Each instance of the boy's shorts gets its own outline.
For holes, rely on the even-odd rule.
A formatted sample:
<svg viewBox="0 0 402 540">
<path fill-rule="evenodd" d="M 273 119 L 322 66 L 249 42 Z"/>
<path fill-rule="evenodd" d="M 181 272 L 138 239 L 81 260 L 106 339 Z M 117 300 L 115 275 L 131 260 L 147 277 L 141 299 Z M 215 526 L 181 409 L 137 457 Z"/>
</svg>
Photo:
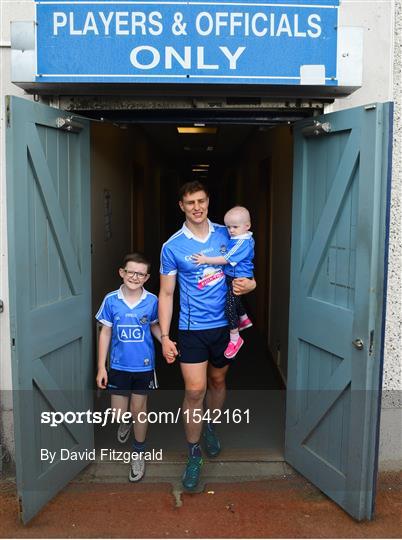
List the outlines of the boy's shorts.
<svg viewBox="0 0 402 540">
<path fill-rule="evenodd" d="M 155 370 L 151 370 L 143 372 L 130 372 L 118 370 L 110 368 L 108 372 L 108 383 L 107 388 L 111 394 L 127 396 L 131 394 L 148 395 L 150 392 L 158 387 Z"/>
<path fill-rule="evenodd" d="M 225 326 L 217 328 L 201 330 L 178 330 L 178 336 L 179 360 L 183 363 L 200 363 L 208 360 L 215 368 L 222 368 L 233 362 L 233 359 L 228 359 L 223 355 L 228 345 L 230 338 L 229 327 Z"/>
</svg>

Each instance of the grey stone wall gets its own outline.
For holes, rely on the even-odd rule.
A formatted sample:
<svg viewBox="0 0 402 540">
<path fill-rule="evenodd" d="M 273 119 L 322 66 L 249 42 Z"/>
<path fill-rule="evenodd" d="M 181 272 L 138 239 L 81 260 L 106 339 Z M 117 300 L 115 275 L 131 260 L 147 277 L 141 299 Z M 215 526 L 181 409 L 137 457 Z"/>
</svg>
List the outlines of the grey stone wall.
<svg viewBox="0 0 402 540">
<path fill-rule="evenodd" d="M 380 463 L 383 468 L 399 468 L 402 464 L 402 0 L 395 0 L 394 25 L 393 93 L 394 109 L 392 178 L 391 199 L 391 211 L 388 282 L 385 352 L 380 447 Z"/>
</svg>

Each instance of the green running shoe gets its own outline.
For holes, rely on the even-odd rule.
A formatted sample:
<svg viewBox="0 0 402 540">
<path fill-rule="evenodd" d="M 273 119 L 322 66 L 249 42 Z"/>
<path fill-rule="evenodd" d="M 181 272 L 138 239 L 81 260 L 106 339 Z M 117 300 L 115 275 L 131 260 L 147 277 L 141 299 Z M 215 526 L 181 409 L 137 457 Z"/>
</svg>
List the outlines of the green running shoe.
<svg viewBox="0 0 402 540">
<path fill-rule="evenodd" d="M 214 430 L 210 430 L 206 427 L 203 432 L 203 437 L 204 447 L 205 451 L 209 457 L 214 457 L 218 456 L 221 450 L 221 445 L 219 440 Z"/>
<path fill-rule="evenodd" d="M 189 457 L 182 479 L 182 483 L 183 487 L 187 490 L 192 490 L 196 488 L 199 482 L 201 469 L 203 462 L 202 457 Z"/>
</svg>

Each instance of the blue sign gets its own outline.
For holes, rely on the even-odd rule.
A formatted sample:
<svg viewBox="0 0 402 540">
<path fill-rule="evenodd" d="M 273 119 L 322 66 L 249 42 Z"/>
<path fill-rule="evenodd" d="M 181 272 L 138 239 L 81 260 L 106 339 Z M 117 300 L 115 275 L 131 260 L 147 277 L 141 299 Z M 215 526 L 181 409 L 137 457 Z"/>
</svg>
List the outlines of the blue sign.
<svg viewBox="0 0 402 540">
<path fill-rule="evenodd" d="M 338 0 L 304 0 L 260 2 L 255 0 L 206 2 L 200 1 L 123 2 L 74 0 L 37 2 L 37 82 L 103 82 L 245 84 L 279 84 L 283 85 L 316 84 L 336 86 Z"/>
</svg>

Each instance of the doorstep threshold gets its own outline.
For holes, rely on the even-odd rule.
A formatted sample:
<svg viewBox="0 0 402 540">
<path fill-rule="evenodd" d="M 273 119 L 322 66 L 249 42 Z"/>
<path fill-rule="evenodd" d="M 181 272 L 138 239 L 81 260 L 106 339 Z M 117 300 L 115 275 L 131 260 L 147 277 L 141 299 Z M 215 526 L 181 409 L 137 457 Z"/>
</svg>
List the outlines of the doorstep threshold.
<svg viewBox="0 0 402 540">
<path fill-rule="evenodd" d="M 283 461 L 259 462 L 204 460 L 202 471 L 203 483 L 218 482 L 232 482 L 261 480 L 281 476 L 287 476 L 293 473 L 293 469 Z M 108 461 L 90 463 L 90 465 L 74 480 L 80 482 L 95 482 L 114 483 L 127 482 L 129 464 L 124 462 Z M 178 462 L 170 462 L 166 461 L 158 462 L 153 461 L 147 462 L 146 475 L 143 481 L 151 483 L 159 482 L 175 483 L 182 476 L 185 460 Z"/>
</svg>

